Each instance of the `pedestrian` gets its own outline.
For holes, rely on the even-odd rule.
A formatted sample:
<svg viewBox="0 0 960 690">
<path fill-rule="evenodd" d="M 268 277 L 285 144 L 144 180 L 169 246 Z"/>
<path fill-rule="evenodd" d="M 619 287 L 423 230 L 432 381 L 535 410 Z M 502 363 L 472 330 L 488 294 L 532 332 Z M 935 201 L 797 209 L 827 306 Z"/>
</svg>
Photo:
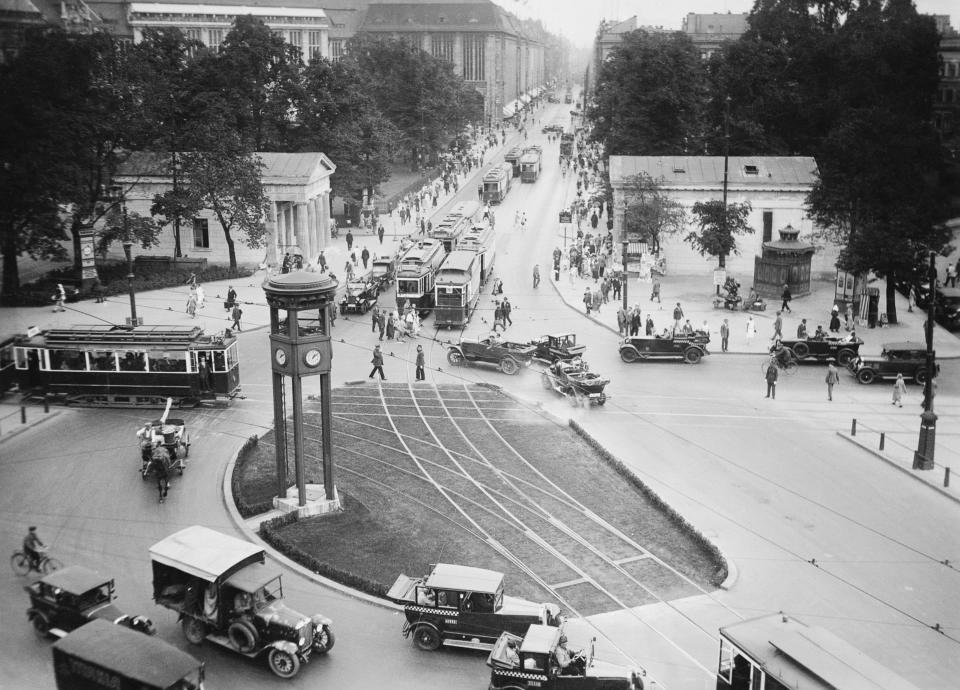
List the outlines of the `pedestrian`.
<svg viewBox="0 0 960 690">
<path fill-rule="evenodd" d="M 730 330 L 728 320 L 726 317 L 720 327 L 721 345 L 721 352 L 728 352 L 728 343 Z"/>
<path fill-rule="evenodd" d="M 774 331 L 771 340 L 777 340 L 782 339 L 782 320 L 781 311 L 777 311 L 775 320 L 773 326 Z"/>
<path fill-rule="evenodd" d="M 382 309 L 378 311 L 378 317 L 377 315 L 379 334 L 379 340 L 382 341 L 384 337 L 386 325 L 386 309 Z"/>
<path fill-rule="evenodd" d="M 366 269 L 368 265 L 368 262 L 370 257 L 370 253 L 366 247 L 364 246 L 361 253 L 361 259 L 363 264 L 363 268 Z"/>
<path fill-rule="evenodd" d="M 101 303 L 105 302 L 104 295 L 104 291 L 103 286 L 99 279 L 95 277 L 93 285 L 93 292 L 96 297 L 96 302 Z"/>
<path fill-rule="evenodd" d="M 352 249 L 354 238 L 349 227 L 346 236 L 347 250 L 349 253 Z"/>
<path fill-rule="evenodd" d="M 646 336 L 650 337 L 654 336 L 655 332 L 655 325 L 651 315 L 648 314 L 645 325 L 645 332 Z"/>
<path fill-rule="evenodd" d="M 807 330 L 807 321 L 804 317 L 801 322 L 797 329 L 797 338 L 802 340 L 807 339 L 808 335 Z"/>
<path fill-rule="evenodd" d="M 375 307 L 371 310 L 371 323 L 372 327 L 371 332 L 375 333 L 378 327 L 379 320 L 378 318 L 379 312 L 379 308 Z"/>
<path fill-rule="evenodd" d="M 748 318 L 746 325 L 746 331 L 745 335 L 748 345 L 756 335 L 756 325 L 751 314 Z"/>
<path fill-rule="evenodd" d="M 621 295 L 621 281 L 619 275 L 614 275 L 611 279 L 611 286 L 613 294 L 613 298 L 616 300 L 619 300 Z"/>
<path fill-rule="evenodd" d="M 497 300 L 494 311 L 493 332 L 498 333 L 497 329 L 498 327 L 502 330 L 505 330 L 505 326 L 504 322 L 503 311 L 501 303 Z"/>
<path fill-rule="evenodd" d="M 320 268 L 321 273 L 326 272 L 328 267 L 327 262 L 324 252 L 325 251 L 321 251 L 318 257 L 318 264 Z"/>
<path fill-rule="evenodd" d="M 415 368 L 415 377 L 417 381 L 421 381 L 425 380 L 425 357 L 422 345 L 417 344 L 417 350 Z"/>
<path fill-rule="evenodd" d="M 893 386 L 892 403 L 897 405 L 898 407 L 902 407 L 902 399 L 906 392 L 906 385 L 902 373 L 898 373 L 897 378 Z"/>
<path fill-rule="evenodd" d="M 335 328 L 335 323 L 337 318 L 338 310 L 337 305 L 332 303 L 328 305 L 328 310 L 330 322 L 330 326 Z"/>
<path fill-rule="evenodd" d="M 242 330 L 241 329 L 241 324 L 242 310 L 239 304 L 235 303 L 232 309 L 231 316 L 233 323 L 232 328 L 238 331 Z"/>
<path fill-rule="evenodd" d="M 621 306 L 617 312 L 618 333 L 621 337 L 627 335 L 628 323 L 628 318 L 627 311 Z"/>
<path fill-rule="evenodd" d="M 383 369 L 383 356 L 379 345 L 376 345 L 374 348 L 371 362 L 373 366 L 368 378 L 373 378 L 375 373 L 379 374 L 381 380 L 386 380 Z"/>
<path fill-rule="evenodd" d="M 634 305 L 629 316 L 629 336 L 638 336 L 640 328 L 642 324 L 642 317 L 641 310 L 638 305 Z"/>
<path fill-rule="evenodd" d="M 282 260 L 281 267 L 281 273 L 284 274 L 289 273 L 290 269 L 291 261 L 290 257 L 289 252 L 285 252 L 285 254 Z"/>
<path fill-rule="evenodd" d="M 236 303 L 237 299 L 237 294 L 233 286 L 229 285 L 226 300 L 224 306 L 226 311 L 230 312 L 233 308 Z"/>
<path fill-rule="evenodd" d="M 196 313 L 197 301 L 195 292 L 192 288 L 187 298 L 186 307 L 186 312 L 192 317 L 190 318 L 195 318 Z"/>
<path fill-rule="evenodd" d="M 771 398 L 775 399 L 776 385 L 778 377 L 778 370 L 775 362 L 771 359 L 766 372 L 765 377 L 767 388 L 766 398 Z"/>
<path fill-rule="evenodd" d="M 533 267 L 533 288 L 536 289 L 540 282 L 540 275 L 539 266 L 538 264 Z"/>
<path fill-rule="evenodd" d="M 379 242 L 382 246 L 385 233 L 385 230 L 382 223 L 380 223 L 377 231 Z"/>
<path fill-rule="evenodd" d="M 674 324 L 673 329 L 674 333 L 681 328 L 681 322 L 684 316 L 684 314 L 680 303 L 678 302 L 675 307 L 673 311 Z"/>
<path fill-rule="evenodd" d="M 681 329 L 681 333 L 686 336 L 694 335 L 694 330 L 691 323 L 689 319 L 686 319 Z"/>
<path fill-rule="evenodd" d="M 353 280 L 354 270 L 352 263 L 348 259 L 345 263 L 344 273 L 345 271 L 347 281 Z"/>
<path fill-rule="evenodd" d="M 393 340 L 395 333 L 395 320 L 393 314 L 390 314 L 386 322 L 386 335 L 388 340 Z"/>
<path fill-rule="evenodd" d="M 511 326 L 513 325 L 511 317 L 512 306 L 509 301 L 507 297 L 503 297 L 503 301 L 501 306 L 504 319 L 504 331 L 507 324 Z"/>
<path fill-rule="evenodd" d="M 916 303 L 916 289 L 914 285 L 911 285 L 909 289 L 908 296 L 908 312 L 913 312 L 913 307 Z"/>
<path fill-rule="evenodd" d="M 829 330 L 832 332 L 839 333 L 840 327 L 839 311 L 839 307 L 836 303 L 832 309 L 831 313 L 831 317 L 829 325 Z"/>
<path fill-rule="evenodd" d="M 203 286 L 198 284 L 196 287 L 196 295 L 197 309 L 203 309 L 205 306 L 205 291 Z"/>
<path fill-rule="evenodd" d="M 358 265 L 357 256 L 355 251 L 351 251 L 350 256 L 350 260 L 355 268 Z"/>
<path fill-rule="evenodd" d="M 601 291 L 597 289 L 593 291 L 592 295 L 593 299 L 593 310 L 599 314 L 603 300 Z"/>
<path fill-rule="evenodd" d="M 593 303 L 593 298 L 591 294 L 590 286 L 587 286 L 582 300 L 585 305 L 587 315 L 590 315 Z"/>
<path fill-rule="evenodd" d="M 828 367 L 825 379 L 827 387 L 828 401 L 832 401 L 833 386 L 839 383 L 839 375 L 833 359 L 828 361 Z"/>
<path fill-rule="evenodd" d="M 55 304 L 54 312 L 61 312 L 65 311 L 64 305 L 66 298 L 65 288 L 63 287 L 62 283 L 58 283 L 57 286 L 56 291 L 53 296 Z"/>
<path fill-rule="evenodd" d="M 852 303 L 847 303 L 845 311 L 845 329 L 849 332 L 853 330 L 854 326 L 853 314 Z"/>
<path fill-rule="evenodd" d="M 792 295 L 788 284 L 786 282 L 783 287 L 782 295 L 781 296 L 782 300 L 781 311 L 793 312 L 790 308 L 789 304 L 792 299 Z"/>
</svg>

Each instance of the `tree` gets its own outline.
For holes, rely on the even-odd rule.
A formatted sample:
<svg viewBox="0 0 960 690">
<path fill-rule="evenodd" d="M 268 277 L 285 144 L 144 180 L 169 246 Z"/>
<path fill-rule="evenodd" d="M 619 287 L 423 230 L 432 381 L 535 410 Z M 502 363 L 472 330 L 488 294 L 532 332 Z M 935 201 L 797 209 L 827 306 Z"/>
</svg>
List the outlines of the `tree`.
<svg viewBox="0 0 960 690">
<path fill-rule="evenodd" d="M 663 233 L 677 233 L 686 226 L 686 211 L 680 203 L 672 199 L 663 188 L 664 178 L 655 179 L 645 172 L 627 178 L 624 182 L 624 200 L 626 204 L 624 216 L 624 225 L 628 232 L 636 232 L 642 235 L 650 245 L 654 253 L 659 252 L 660 238 Z"/>
<path fill-rule="evenodd" d="M 726 257 L 732 253 L 739 254 L 736 242 L 736 236 L 744 234 L 751 234 L 756 231 L 746 221 L 752 209 L 750 202 L 724 204 L 720 199 L 701 202 L 696 202 L 692 209 L 699 231 L 692 231 L 683 239 L 702 255 L 718 256 L 720 268 L 724 268 Z"/>
<path fill-rule="evenodd" d="M 701 105 L 705 97 L 704 68 L 698 52 L 689 37 L 682 33 L 654 34 L 639 30 L 628 33 L 599 68 L 594 102 L 587 108 L 586 118 L 592 123 L 591 139 L 602 144 L 609 155 L 682 155 L 701 150 Z"/>
</svg>

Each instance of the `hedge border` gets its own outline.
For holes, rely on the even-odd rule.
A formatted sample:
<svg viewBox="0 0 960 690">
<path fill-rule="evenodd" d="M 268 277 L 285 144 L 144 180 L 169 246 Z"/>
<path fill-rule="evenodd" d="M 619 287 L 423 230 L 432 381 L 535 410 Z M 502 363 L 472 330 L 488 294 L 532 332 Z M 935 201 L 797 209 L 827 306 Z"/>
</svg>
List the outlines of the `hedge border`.
<svg viewBox="0 0 960 690">
<path fill-rule="evenodd" d="M 711 580 L 712 585 L 719 587 L 725 582 L 729 573 L 729 564 L 718 547 L 680 514 L 621 461 L 603 446 L 575 420 L 570 419 L 568 423 L 575 433 L 590 445 L 597 453 L 601 459 L 649 500 L 675 525 L 686 533 L 719 564 Z"/>
<path fill-rule="evenodd" d="M 246 519 L 265 513 L 273 509 L 272 501 L 264 501 L 256 503 L 248 503 L 243 496 L 242 475 L 249 457 L 251 449 L 257 446 L 259 442 L 259 436 L 255 434 L 248 438 L 238 452 L 231 479 L 231 488 L 236 506 L 241 516 Z"/>
</svg>

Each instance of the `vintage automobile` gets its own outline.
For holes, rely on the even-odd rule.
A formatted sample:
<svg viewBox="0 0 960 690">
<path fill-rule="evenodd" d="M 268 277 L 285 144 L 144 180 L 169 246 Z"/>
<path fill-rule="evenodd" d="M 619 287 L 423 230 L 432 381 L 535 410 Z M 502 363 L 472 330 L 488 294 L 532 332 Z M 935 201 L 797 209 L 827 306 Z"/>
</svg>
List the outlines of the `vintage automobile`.
<svg viewBox="0 0 960 690">
<path fill-rule="evenodd" d="M 923 342 L 884 343 L 881 355 L 877 358 L 858 356 L 848 364 L 848 368 L 861 384 L 869 384 L 878 379 L 896 379 L 898 374 L 902 374 L 906 380 L 913 380 L 916 384 L 924 385 L 927 377 L 926 362 L 926 347 Z M 939 374 L 939 365 L 935 363 L 935 371 Z"/>
<path fill-rule="evenodd" d="M 952 331 L 960 329 L 960 288 L 950 287 L 938 287 L 935 292 L 934 301 L 934 305 L 935 321 L 947 329 Z"/>
<path fill-rule="evenodd" d="M 571 361 L 557 360 L 542 375 L 542 381 L 545 388 L 552 389 L 568 398 L 572 404 L 579 406 L 586 404 L 603 405 L 606 401 L 607 397 L 603 389 L 610 383 L 609 379 L 589 371 L 587 365 L 580 357 Z"/>
<path fill-rule="evenodd" d="M 555 133 L 559 134 L 563 132 L 563 125 L 558 123 L 550 123 L 542 128 L 542 133 Z"/>
<path fill-rule="evenodd" d="M 830 337 L 819 339 L 810 338 L 802 339 L 782 339 L 781 343 L 792 351 L 798 360 L 826 360 L 832 358 L 836 360 L 838 364 L 845 367 L 859 354 L 859 348 L 863 343 L 862 339 L 854 335 L 850 337 L 838 338 Z"/>
<path fill-rule="evenodd" d="M 558 657 L 558 647 L 565 633 L 562 627 L 551 627 L 540 625 L 531 625 L 522 637 L 505 631 L 496 642 L 487 659 L 487 664 L 491 669 L 490 690 L 526 690 L 532 688 L 543 690 L 643 690 L 643 671 L 599 660 L 595 656 L 593 639 L 588 648 L 571 654 L 570 663 L 565 669 L 561 668 Z"/>
<path fill-rule="evenodd" d="M 536 347 L 534 358 L 550 364 L 559 360 L 568 361 L 582 356 L 585 351 L 586 346 L 576 344 L 576 335 L 572 333 L 556 333 L 542 336 L 529 342 Z"/>
<path fill-rule="evenodd" d="M 114 580 L 81 566 L 69 566 L 56 571 L 25 587 L 30 599 L 30 607 L 27 611 L 27 616 L 37 634 L 42 637 L 51 636 L 61 638 L 70 632 L 94 620 L 101 619 L 150 635 L 156 634 L 156 629 L 151 620 L 145 617 L 126 615 L 113 604 L 116 597 Z"/>
<path fill-rule="evenodd" d="M 396 257 L 384 256 L 378 256 L 373 259 L 372 264 L 372 282 L 376 285 L 379 292 L 383 292 L 390 287 L 394 280 L 396 271 Z"/>
<path fill-rule="evenodd" d="M 491 337 L 475 339 L 462 339 L 459 343 L 448 348 L 447 359 L 450 364 L 456 366 L 476 363 L 493 364 L 506 374 L 515 375 L 524 367 L 530 365 L 536 349 L 534 345 L 504 341 Z"/>
<path fill-rule="evenodd" d="M 265 654 L 271 672 L 282 678 L 292 678 L 313 654 L 325 654 L 334 646 L 334 637 L 329 619 L 321 615 L 305 616 L 284 604 L 280 570 L 265 565 L 265 552 L 260 546 L 199 526 L 191 526 L 169 536 L 151 547 L 154 599 L 158 605 L 178 612 L 185 639 L 198 646 L 206 639 L 250 658 Z"/>
<path fill-rule="evenodd" d="M 699 363 L 703 356 L 710 354 L 706 346 L 709 342 L 709 335 L 702 333 L 696 333 L 692 335 L 667 334 L 660 336 L 645 337 L 637 336 L 631 336 L 621 339 L 619 348 L 620 356 L 624 362 L 631 363 L 648 359 L 681 359 L 687 363 L 694 364 Z"/>
<path fill-rule="evenodd" d="M 564 620 L 555 604 L 540 604 L 504 595 L 504 574 L 475 567 L 437 563 L 428 576 L 417 579 L 401 574 L 388 592 L 387 597 L 403 606 L 406 619 L 403 629 L 404 638 L 412 634 L 414 645 L 423 650 L 432 651 L 444 646 L 489 650 L 504 631 L 523 633 L 529 625 L 558 626 Z"/>
<path fill-rule="evenodd" d="M 339 301 L 339 309 L 341 314 L 353 313 L 364 314 L 376 305 L 381 288 L 379 283 L 373 280 L 372 273 L 368 273 L 359 280 L 354 279 L 347 282 L 344 294 Z"/>
</svg>

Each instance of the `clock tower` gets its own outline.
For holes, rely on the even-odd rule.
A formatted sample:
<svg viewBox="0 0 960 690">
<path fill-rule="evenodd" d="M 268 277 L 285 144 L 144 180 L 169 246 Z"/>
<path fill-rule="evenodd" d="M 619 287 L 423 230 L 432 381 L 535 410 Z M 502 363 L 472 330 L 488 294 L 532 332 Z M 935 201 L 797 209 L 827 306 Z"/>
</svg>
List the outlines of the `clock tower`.
<svg viewBox="0 0 960 690">
<path fill-rule="evenodd" d="M 288 511 L 296 510 L 302 516 L 339 509 L 339 502 L 334 482 L 334 470 L 332 454 L 331 367 L 332 354 L 329 309 L 336 308 L 335 295 L 339 283 L 329 275 L 298 271 L 269 277 L 263 286 L 270 312 L 270 341 L 278 490 L 275 507 Z M 308 487 L 305 482 L 302 378 L 319 376 L 321 395 L 321 447 L 323 471 L 322 497 L 311 495 L 319 492 L 319 487 Z M 291 487 L 288 480 L 285 379 L 289 377 L 291 381 L 295 487 Z"/>
</svg>

